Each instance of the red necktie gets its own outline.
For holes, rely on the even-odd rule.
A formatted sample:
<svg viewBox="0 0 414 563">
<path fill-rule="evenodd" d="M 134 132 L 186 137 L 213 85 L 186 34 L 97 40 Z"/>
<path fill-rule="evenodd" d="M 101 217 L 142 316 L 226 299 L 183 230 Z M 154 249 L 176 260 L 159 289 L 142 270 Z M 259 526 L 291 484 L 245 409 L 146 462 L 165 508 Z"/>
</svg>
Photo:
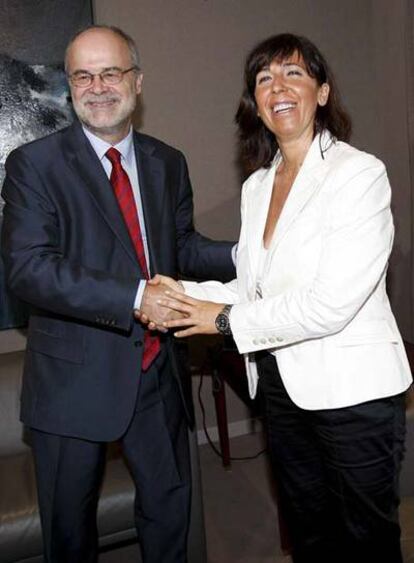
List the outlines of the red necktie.
<svg viewBox="0 0 414 563">
<path fill-rule="evenodd" d="M 121 164 L 121 155 L 119 151 L 112 147 L 107 151 L 105 156 L 109 159 L 112 165 L 112 170 L 110 180 L 126 225 L 135 249 L 139 264 L 145 278 L 149 280 L 149 275 L 145 257 L 144 245 L 138 218 L 137 210 L 131 184 L 128 176 Z M 147 330 L 144 334 L 144 346 L 142 364 L 142 370 L 146 371 L 160 352 L 160 340 L 159 336 L 153 335 Z"/>
</svg>

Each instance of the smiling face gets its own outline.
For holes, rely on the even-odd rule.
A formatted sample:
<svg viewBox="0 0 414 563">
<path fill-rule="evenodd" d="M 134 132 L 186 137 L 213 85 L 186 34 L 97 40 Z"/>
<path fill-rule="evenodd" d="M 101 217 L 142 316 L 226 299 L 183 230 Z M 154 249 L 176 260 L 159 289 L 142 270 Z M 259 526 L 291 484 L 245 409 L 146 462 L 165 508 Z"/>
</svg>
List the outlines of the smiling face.
<svg viewBox="0 0 414 563">
<path fill-rule="evenodd" d="M 315 118 L 317 106 L 324 106 L 327 102 L 329 94 L 329 87 L 326 83 L 319 85 L 315 79 L 308 74 L 304 61 L 300 55 L 296 53 L 282 60 L 273 60 L 269 66 L 262 69 L 257 73 L 254 94 L 259 116 L 265 125 L 275 136 L 279 145 L 284 142 L 299 141 L 310 145 L 314 136 Z"/>
<path fill-rule="evenodd" d="M 75 111 L 80 121 L 93 133 L 114 145 L 121 140 L 128 134 L 131 124 L 131 117 L 136 105 L 136 97 L 141 91 L 142 73 L 133 71 L 124 74 L 121 82 L 114 85 L 104 85 L 99 76 L 95 76 L 91 85 L 86 87 L 70 85 L 72 100 Z M 128 46 L 124 39 L 112 31 L 105 29 L 92 29 L 86 31 L 78 36 L 69 48 L 66 61 L 67 72 L 69 76 L 80 71 L 88 72 L 93 74 L 108 70 L 118 69 L 123 70 L 129 69 L 133 64 Z"/>
</svg>

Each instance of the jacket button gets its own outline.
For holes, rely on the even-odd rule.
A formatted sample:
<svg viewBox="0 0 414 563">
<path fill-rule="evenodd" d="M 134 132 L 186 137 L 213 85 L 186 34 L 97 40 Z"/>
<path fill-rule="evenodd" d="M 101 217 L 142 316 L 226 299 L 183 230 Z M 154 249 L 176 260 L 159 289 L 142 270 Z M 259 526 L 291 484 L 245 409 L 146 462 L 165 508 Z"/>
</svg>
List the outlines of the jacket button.
<svg viewBox="0 0 414 563">
<path fill-rule="evenodd" d="M 135 342 L 134 340 L 134 345 L 135 347 L 139 347 L 142 346 L 143 342 L 140 340 L 136 340 Z"/>
<path fill-rule="evenodd" d="M 263 338 L 259 341 L 263 344 L 266 344 L 267 340 L 268 339 Z"/>
<path fill-rule="evenodd" d="M 258 345 L 259 343 L 257 339 L 253 339 L 253 341 L 252 341 L 254 345 Z"/>
<path fill-rule="evenodd" d="M 278 337 L 276 338 L 277 342 L 283 342 L 283 338 L 282 337 Z"/>
<path fill-rule="evenodd" d="M 269 337 L 268 341 L 270 342 L 268 343 L 275 343 L 275 338 L 273 337 Z"/>
</svg>

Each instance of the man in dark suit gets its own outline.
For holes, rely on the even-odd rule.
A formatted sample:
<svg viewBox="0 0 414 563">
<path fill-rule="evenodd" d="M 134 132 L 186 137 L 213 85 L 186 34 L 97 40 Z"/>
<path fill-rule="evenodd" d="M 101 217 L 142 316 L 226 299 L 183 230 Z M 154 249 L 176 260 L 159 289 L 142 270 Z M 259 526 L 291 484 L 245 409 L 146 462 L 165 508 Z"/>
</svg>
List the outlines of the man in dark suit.
<svg viewBox="0 0 414 563">
<path fill-rule="evenodd" d="M 178 272 L 188 276 L 230 278 L 234 275 L 230 243 L 213 242 L 193 231 L 192 193 L 184 157 L 176 150 L 155 139 L 132 131 L 131 118 L 143 82 L 135 43 L 119 29 L 95 26 L 77 34 L 68 47 L 65 61 L 75 111 L 79 119 L 71 127 L 15 150 L 6 162 L 7 175 L 2 194 L 5 201 L 2 248 L 8 283 L 17 296 L 32 305 L 23 382 L 21 419 L 30 429 L 35 457 L 46 563 L 89 563 L 97 560 L 96 508 L 104 465 L 106 442 L 119 439 L 132 471 L 137 490 L 135 517 L 144 563 L 183 563 L 186 559 L 186 539 L 189 521 L 190 483 L 187 424 L 193 424 L 191 389 L 185 353 L 168 333 L 151 337 L 134 316 L 134 308 L 161 322 L 162 314 L 156 302 L 163 287 L 146 284 L 146 279 L 158 272 L 177 277 Z"/>
</svg>

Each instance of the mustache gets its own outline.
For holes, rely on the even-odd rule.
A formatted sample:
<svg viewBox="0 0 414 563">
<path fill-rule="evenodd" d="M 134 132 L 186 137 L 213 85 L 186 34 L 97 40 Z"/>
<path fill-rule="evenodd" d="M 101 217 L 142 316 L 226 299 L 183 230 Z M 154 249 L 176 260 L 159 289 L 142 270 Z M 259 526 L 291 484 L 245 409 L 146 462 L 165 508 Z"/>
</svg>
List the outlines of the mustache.
<svg viewBox="0 0 414 563">
<path fill-rule="evenodd" d="M 111 102 L 115 102 L 120 101 L 121 97 L 119 96 L 120 95 L 104 93 L 106 94 L 94 94 L 91 93 L 87 94 L 83 99 L 83 103 L 91 103 L 98 102 L 102 103 Z"/>
</svg>

